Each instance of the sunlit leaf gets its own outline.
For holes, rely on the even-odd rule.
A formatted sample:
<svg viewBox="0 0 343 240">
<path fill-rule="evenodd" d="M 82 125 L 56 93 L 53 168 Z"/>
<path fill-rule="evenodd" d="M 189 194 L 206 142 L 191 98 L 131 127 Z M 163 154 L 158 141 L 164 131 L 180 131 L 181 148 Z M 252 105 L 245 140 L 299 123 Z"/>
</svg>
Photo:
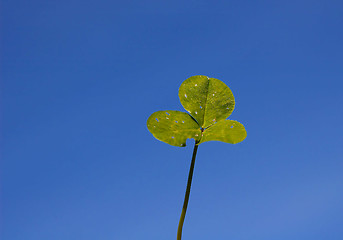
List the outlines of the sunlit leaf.
<svg viewBox="0 0 343 240">
<path fill-rule="evenodd" d="M 148 128 L 155 138 L 171 145 L 182 147 L 186 146 L 186 141 L 189 137 L 195 139 L 195 143 L 188 179 L 184 202 L 179 223 L 177 234 L 177 240 L 181 240 L 182 234 L 182 230 L 187 208 L 191 186 L 196 155 L 199 144 L 208 141 L 220 141 L 233 144 L 241 142 L 246 138 L 247 134 L 243 125 L 236 121 L 226 119 L 233 111 L 235 104 L 235 99 L 230 89 L 220 80 L 199 75 L 188 78 L 182 83 L 179 89 L 179 97 L 182 105 L 190 114 L 182 112 L 169 110 L 165 111 L 159 111 L 152 114 L 147 121 Z"/>
<path fill-rule="evenodd" d="M 147 123 L 148 128 L 155 138 L 159 140 L 174 146 L 185 147 L 186 145 L 186 141 L 188 138 L 192 138 L 199 142 L 201 135 L 201 131 L 199 125 L 194 121 L 190 115 L 184 112 L 168 110 L 166 111 L 158 111 L 154 113 L 148 118 Z"/>
<path fill-rule="evenodd" d="M 181 85 L 179 89 L 179 97 L 182 105 L 190 114 L 177 111 L 158 111 L 151 115 L 147 122 L 149 131 L 158 139 L 166 143 L 176 146 L 185 146 L 188 138 L 194 138 L 198 144 L 208 141 L 221 141 L 234 144 L 243 141 L 247 135 L 244 126 L 239 122 L 225 119 L 233 112 L 235 104 L 235 99 L 229 87 L 224 83 L 217 79 L 199 75 L 186 79 Z"/>
</svg>

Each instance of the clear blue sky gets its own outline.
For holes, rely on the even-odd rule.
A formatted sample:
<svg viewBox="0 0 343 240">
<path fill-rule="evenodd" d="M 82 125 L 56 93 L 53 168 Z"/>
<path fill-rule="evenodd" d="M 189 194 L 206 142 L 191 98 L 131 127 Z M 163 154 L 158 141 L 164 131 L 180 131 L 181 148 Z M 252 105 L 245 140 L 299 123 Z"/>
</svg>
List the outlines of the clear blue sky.
<svg viewBox="0 0 343 240">
<path fill-rule="evenodd" d="M 159 110 L 183 110 L 178 98 L 178 88 L 185 79 L 193 75 L 205 75 L 220 79 L 230 87 L 236 97 L 236 107 L 230 118 L 241 122 L 245 125 L 248 135 L 245 141 L 236 145 L 214 142 L 201 144 L 198 151 L 191 195 L 183 233 L 183 240 L 305 240 L 343 240 L 343 95 L 343 4 L 342 0 L 314 1 L 141 1 L 77 0 L 47 1 L 2 0 L 1 7 L 1 105 L 2 111 L 1 170 L 1 220 L 3 240 L 175 240 L 177 227 L 183 200 L 193 145 L 190 139 L 186 148 L 173 147 L 155 139 L 146 129 L 146 121 L 150 114 Z"/>
</svg>

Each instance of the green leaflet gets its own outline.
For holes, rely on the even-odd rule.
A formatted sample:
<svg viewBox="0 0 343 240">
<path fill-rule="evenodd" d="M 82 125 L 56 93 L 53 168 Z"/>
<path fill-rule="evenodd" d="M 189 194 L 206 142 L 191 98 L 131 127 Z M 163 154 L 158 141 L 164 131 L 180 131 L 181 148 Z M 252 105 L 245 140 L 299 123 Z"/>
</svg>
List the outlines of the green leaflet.
<svg viewBox="0 0 343 240">
<path fill-rule="evenodd" d="M 236 121 L 230 120 L 222 120 L 213 125 L 204 131 L 200 143 L 202 143 L 208 141 L 220 141 L 233 144 L 239 143 L 245 139 L 247 135 L 246 131 L 243 125 L 240 123 Z"/>
<path fill-rule="evenodd" d="M 188 78 L 182 83 L 179 89 L 179 96 L 182 106 L 192 115 L 182 112 L 169 110 L 167 111 L 159 111 L 152 114 L 147 121 L 148 130 L 159 140 L 174 146 L 185 147 L 187 138 L 193 138 L 199 144 L 208 141 L 221 141 L 234 144 L 243 141 L 246 137 L 246 132 L 244 127 L 240 122 L 229 120 L 225 120 L 233 111 L 235 104 L 235 99 L 230 89 L 221 81 L 217 79 L 199 75 Z"/>
<path fill-rule="evenodd" d="M 194 76 L 189 78 L 182 83 L 179 89 L 179 96 L 181 103 L 186 110 L 194 117 L 202 128 L 206 128 L 218 121 L 225 119 L 231 114 L 234 108 L 235 102 L 234 96 L 229 88 L 221 81 L 217 79 L 199 75 L 200 76 Z"/>
<path fill-rule="evenodd" d="M 189 138 L 193 138 L 199 142 L 201 135 L 201 131 L 198 124 L 186 113 L 178 111 L 166 110 L 168 111 L 159 111 L 152 114 L 147 121 L 147 125 L 150 132 L 159 140 L 174 146 L 185 147 L 186 145 L 186 140 Z"/>
</svg>

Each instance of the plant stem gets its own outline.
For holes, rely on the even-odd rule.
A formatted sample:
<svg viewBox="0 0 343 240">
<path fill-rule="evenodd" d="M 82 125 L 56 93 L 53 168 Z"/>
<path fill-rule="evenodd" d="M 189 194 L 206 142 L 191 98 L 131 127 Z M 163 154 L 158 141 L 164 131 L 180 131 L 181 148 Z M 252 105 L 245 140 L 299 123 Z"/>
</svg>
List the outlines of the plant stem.
<svg viewBox="0 0 343 240">
<path fill-rule="evenodd" d="M 191 164 L 188 177 L 188 181 L 185 195 L 184 202 L 180 219 L 178 227 L 177 236 L 177 240 L 181 240 L 182 233 L 182 229 L 186 213 L 188 204 L 191 187 L 192 180 L 194 167 L 195 163 L 195 160 L 198 147 L 198 142 L 195 142 Z"/>
</svg>

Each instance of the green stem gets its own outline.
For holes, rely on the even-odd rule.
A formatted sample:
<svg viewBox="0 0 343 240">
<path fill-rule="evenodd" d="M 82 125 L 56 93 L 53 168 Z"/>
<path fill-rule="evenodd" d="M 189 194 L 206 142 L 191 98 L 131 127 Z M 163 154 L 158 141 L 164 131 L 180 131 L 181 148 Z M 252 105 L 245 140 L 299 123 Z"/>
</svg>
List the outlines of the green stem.
<svg viewBox="0 0 343 240">
<path fill-rule="evenodd" d="M 195 142 L 191 164 L 188 177 L 188 181 L 185 195 L 184 202 L 180 219 L 178 227 L 177 236 L 177 240 L 181 240 L 182 233 L 182 229 L 186 213 L 188 204 L 191 186 L 192 181 L 193 173 L 195 162 L 196 155 L 198 147 L 198 142 Z"/>
</svg>

